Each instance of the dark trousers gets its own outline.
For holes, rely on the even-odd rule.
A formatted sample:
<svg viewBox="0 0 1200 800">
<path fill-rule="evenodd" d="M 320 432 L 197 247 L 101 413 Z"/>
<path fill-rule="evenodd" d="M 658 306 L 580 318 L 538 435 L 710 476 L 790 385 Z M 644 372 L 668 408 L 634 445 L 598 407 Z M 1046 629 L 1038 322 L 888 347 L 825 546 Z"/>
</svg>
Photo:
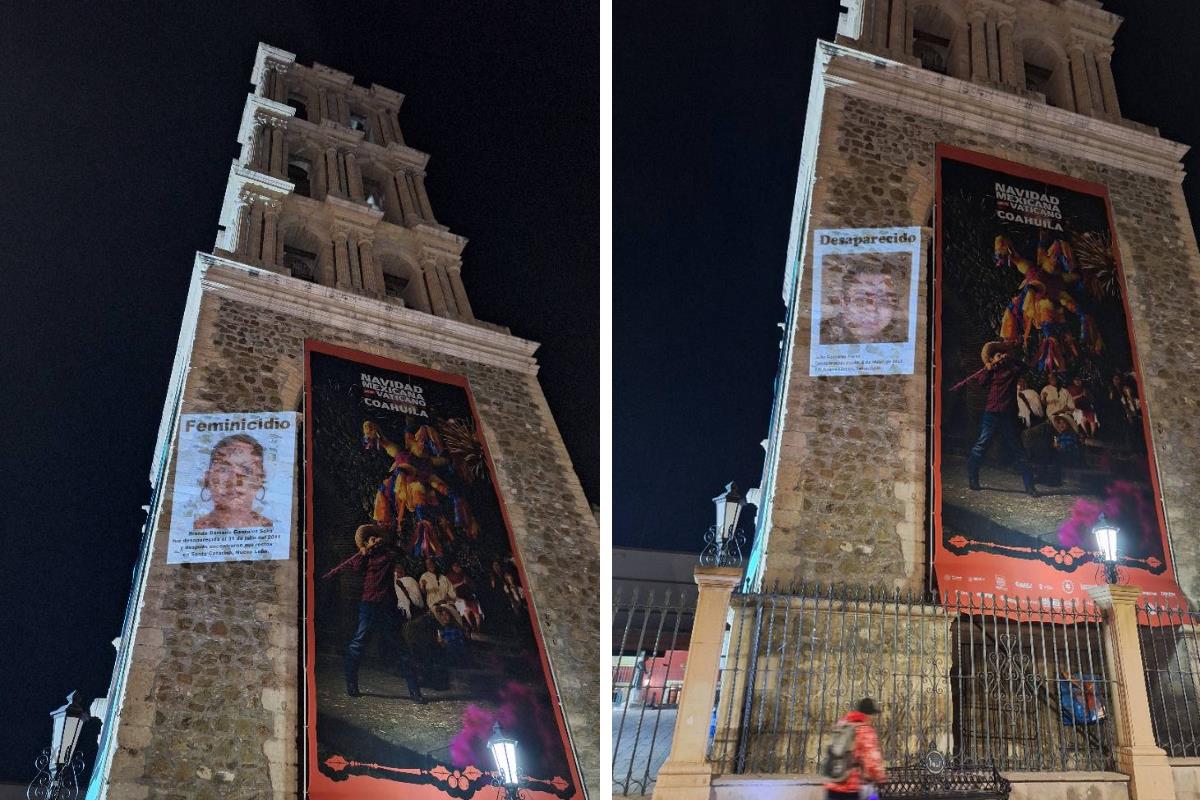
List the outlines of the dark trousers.
<svg viewBox="0 0 1200 800">
<path fill-rule="evenodd" d="M 1016 462 L 1026 489 L 1032 489 L 1034 485 L 1033 475 L 1023 448 L 1017 426 L 1017 417 L 1013 413 L 991 412 L 985 411 L 982 418 L 979 437 L 970 452 L 967 462 L 969 480 L 973 483 L 978 482 L 980 465 L 992 440 L 998 435 L 1004 447 Z"/>
<path fill-rule="evenodd" d="M 359 667 L 366 647 L 376 631 L 381 632 L 384 642 L 384 648 L 389 658 L 397 658 L 400 671 L 406 682 L 410 695 L 418 694 L 420 686 L 407 654 L 401 651 L 397 634 L 400 623 L 393 605 L 389 601 L 365 602 L 359 603 L 356 631 L 347 648 L 344 664 L 347 689 L 357 693 Z"/>
<path fill-rule="evenodd" d="M 859 794 L 856 792 L 841 792 L 826 788 L 825 793 L 826 800 L 859 800 Z"/>
</svg>

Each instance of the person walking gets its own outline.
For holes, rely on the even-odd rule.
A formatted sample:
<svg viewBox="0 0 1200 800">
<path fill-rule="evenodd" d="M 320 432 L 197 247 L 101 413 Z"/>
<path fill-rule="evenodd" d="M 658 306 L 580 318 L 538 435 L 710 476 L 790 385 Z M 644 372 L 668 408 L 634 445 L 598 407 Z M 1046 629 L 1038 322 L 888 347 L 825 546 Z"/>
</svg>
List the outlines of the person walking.
<svg viewBox="0 0 1200 800">
<path fill-rule="evenodd" d="M 820 770 L 830 780 L 824 784 L 826 800 L 859 800 L 863 783 L 881 783 L 887 778 L 884 762 L 876 733 L 870 722 L 870 717 L 879 714 L 879 709 L 872 697 L 865 697 L 857 703 L 855 709 L 849 712 L 838 721 L 831 735 Z"/>
</svg>

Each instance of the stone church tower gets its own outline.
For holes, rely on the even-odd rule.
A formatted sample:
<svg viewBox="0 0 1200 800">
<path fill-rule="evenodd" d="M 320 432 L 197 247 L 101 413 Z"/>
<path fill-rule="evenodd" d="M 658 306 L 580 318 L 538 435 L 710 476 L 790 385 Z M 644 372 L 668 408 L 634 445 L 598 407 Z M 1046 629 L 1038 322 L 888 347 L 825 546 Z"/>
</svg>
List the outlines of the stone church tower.
<svg viewBox="0 0 1200 800">
<path fill-rule="evenodd" d="M 1129 337 L 1140 365 L 1139 387 L 1165 524 L 1180 586 L 1193 598 L 1200 597 L 1200 497 L 1195 480 L 1200 471 L 1193 396 L 1186 384 L 1200 365 L 1192 340 L 1200 274 L 1200 257 L 1182 190 L 1184 145 L 1161 138 L 1156 129 L 1123 117 L 1111 70 L 1113 38 L 1122 20 L 1093 0 L 852 0 L 844 3 L 836 43 L 818 43 L 782 293 L 788 312 L 763 479 L 763 506 L 749 572 L 751 584 L 830 578 L 871 585 L 925 587 L 929 578 L 933 498 L 935 298 L 942 288 L 933 279 L 938 226 L 935 216 L 939 148 L 954 148 L 1106 190 L 1129 318 Z M 916 296 L 915 368 L 907 375 L 812 376 L 809 358 L 814 346 L 814 230 L 883 227 L 924 228 Z"/>
<path fill-rule="evenodd" d="M 225 797 L 292 798 L 303 796 L 305 730 L 303 620 L 304 547 L 303 458 L 297 457 L 289 558 L 277 560 L 168 564 L 167 549 L 182 414 L 303 410 L 306 341 L 316 341 L 468 379 L 498 488 L 524 574 L 566 730 L 566 748 L 588 793 L 598 797 L 598 529 L 537 380 L 536 344 L 513 336 L 507 328 L 476 319 L 461 277 L 465 240 L 437 221 L 425 187 L 429 156 L 405 143 L 398 116 L 404 96 L 388 88 L 355 86 L 352 76 L 322 65 L 303 66 L 290 53 L 260 44 L 239 132 L 241 154 L 231 167 L 214 250 L 197 256 L 151 472 L 154 492 L 121 638 L 89 797 Z"/>
</svg>

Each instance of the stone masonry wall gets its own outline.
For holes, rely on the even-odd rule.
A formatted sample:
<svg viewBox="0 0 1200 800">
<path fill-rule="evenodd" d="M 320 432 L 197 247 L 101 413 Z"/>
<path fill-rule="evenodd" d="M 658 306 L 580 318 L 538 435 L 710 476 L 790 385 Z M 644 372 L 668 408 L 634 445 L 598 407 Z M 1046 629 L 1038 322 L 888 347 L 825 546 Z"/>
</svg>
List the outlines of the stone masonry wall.
<svg viewBox="0 0 1200 800">
<path fill-rule="evenodd" d="M 299 791 L 302 734 L 299 587 L 303 578 L 297 556 L 302 516 L 297 508 L 290 561 L 171 565 L 165 563 L 174 464 L 162 489 L 166 498 L 156 521 L 156 539 L 110 779 L 110 796 L 116 798 L 297 798 Z M 593 798 L 598 795 L 599 729 L 598 710 L 598 531 L 535 377 L 377 339 L 351 336 L 342 330 L 251 305 L 207 295 L 202 306 L 181 413 L 236 411 L 302 410 L 304 338 L 312 338 L 468 377 L 520 553 L 585 784 Z"/>
<path fill-rule="evenodd" d="M 934 198 L 934 147 L 943 142 L 1108 186 L 1143 380 L 1143 400 L 1149 412 L 1176 567 L 1183 590 L 1200 599 L 1200 492 L 1195 491 L 1199 462 L 1197 401 L 1189 386 L 1200 364 L 1193 318 L 1200 298 L 1200 260 L 1180 185 L 1050 150 L 1032 136 L 1018 142 L 830 90 L 826 92 L 812 204 L 805 235 L 822 228 L 928 225 Z M 918 321 L 916 370 L 912 376 L 815 378 L 808 375 L 812 289 L 810 252 L 804 264 L 787 393 L 764 578 L 766 583 L 837 575 L 848 582 L 919 585 L 924 580 L 927 481 L 926 410 L 928 317 L 923 303 Z"/>
</svg>

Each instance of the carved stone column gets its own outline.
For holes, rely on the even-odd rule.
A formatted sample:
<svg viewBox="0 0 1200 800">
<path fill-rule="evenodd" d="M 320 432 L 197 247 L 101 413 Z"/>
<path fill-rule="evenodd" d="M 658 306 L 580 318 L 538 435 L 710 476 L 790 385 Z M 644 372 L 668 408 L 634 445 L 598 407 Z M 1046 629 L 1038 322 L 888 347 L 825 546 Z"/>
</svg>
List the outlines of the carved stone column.
<svg viewBox="0 0 1200 800">
<path fill-rule="evenodd" d="M 348 251 L 348 234 L 345 230 L 335 229 L 332 234 L 335 277 L 335 288 L 346 289 L 352 288 Z"/>
<path fill-rule="evenodd" d="M 886 51 L 888 44 L 888 0 L 874 0 L 871 30 L 871 43 L 875 50 L 881 52 Z"/>
<path fill-rule="evenodd" d="M 421 272 L 429 299 L 431 312 L 435 315 L 445 317 L 449 316 L 447 301 L 439 278 L 436 259 L 430 255 L 421 259 Z"/>
<path fill-rule="evenodd" d="M 384 147 L 392 141 L 391 133 L 384 119 L 384 115 L 373 109 L 369 112 L 370 120 L 371 132 L 374 133 L 376 142 Z"/>
<path fill-rule="evenodd" d="M 235 229 L 233 233 L 233 241 L 231 251 L 244 260 L 248 260 L 249 248 L 250 214 L 251 203 L 249 196 L 240 193 L 235 206 Z"/>
<path fill-rule="evenodd" d="M 373 239 L 364 237 L 359 240 L 359 258 L 363 281 L 364 290 L 376 297 L 383 298 L 386 294 L 386 288 L 381 267 L 375 259 L 373 253 Z"/>
<path fill-rule="evenodd" d="M 261 263 L 263 237 L 264 203 L 260 198 L 255 198 L 250 212 L 250 232 L 248 246 L 248 262 L 256 264 Z"/>
<path fill-rule="evenodd" d="M 326 174 L 326 193 L 345 198 L 345 190 L 342 185 L 341 177 L 341 173 L 338 162 L 339 154 L 335 147 L 329 145 L 324 152 L 324 167 Z"/>
<path fill-rule="evenodd" d="M 449 276 L 446 263 L 440 260 L 436 263 L 435 270 L 437 277 L 447 309 L 447 317 L 454 319 L 460 319 L 461 315 Z"/>
<path fill-rule="evenodd" d="M 985 14 L 980 10 L 971 10 L 969 17 L 971 58 L 971 81 L 983 81 L 987 79 L 987 65 L 985 35 Z"/>
<path fill-rule="evenodd" d="M 357 236 L 347 236 L 346 252 L 347 260 L 349 267 L 350 287 L 360 291 L 364 289 L 363 276 L 362 272 L 360 254 L 357 240 Z"/>
<path fill-rule="evenodd" d="M 317 267 L 318 271 L 318 282 L 325 286 L 335 286 L 337 282 L 334 252 L 334 244 L 330 238 L 326 238 L 322 243 L 318 257 Z"/>
<path fill-rule="evenodd" d="M 1023 88 L 1024 80 L 1016 81 L 1017 73 L 1014 55 L 1013 33 L 1014 27 L 1014 20 L 1010 18 L 1005 18 L 998 21 L 997 25 L 1000 74 L 1000 78 L 1004 85 L 1013 89 Z"/>
<path fill-rule="evenodd" d="M 383 115 L 386 122 L 386 127 L 390 130 L 391 140 L 401 145 L 405 144 L 401 130 L 399 126 L 397 112 L 389 108 Z"/>
<path fill-rule="evenodd" d="M 889 23 L 889 50 L 896 55 L 902 55 L 908 45 L 907 41 L 908 37 L 905 27 L 907 8 L 906 0 L 892 0 L 891 5 Z"/>
<path fill-rule="evenodd" d="M 419 174 L 414 177 L 416 192 L 422 216 L 426 221 L 435 222 L 435 217 L 431 207 L 424 183 L 424 176 Z"/>
<path fill-rule="evenodd" d="M 260 114 L 256 114 L 249 144 L 250 152 L 249 166 L 252 170 L 265 173 L 269 171 L 270 139 L 270 128 L 267 116 Z"/>
<path fill-rule="evenodd" d="M 1112 48 L 1096 52 L 1096 61 L 1105 110 L 1109 118 L 1115 121 L 1122 118 L 1111 65 Z"/>
<path fill-rule="evenodd" d="M 455 263 L 447 266 L 448 277 L 458 310 L 459 319 L 466 321 L 475 320 L 474 315 L 469 303 L 461 277 L 461 264 Z"/>
<path fill-rule="evenodd" d="M 268 62 L 267 71 L 268 79 L 268 91 L 264 92 L 264 96 L 276 102 L 287 103 L 287 87 L 285 78 L 289 65 L 277 62 Z"/>
<path fill-rule="evenodd" d="M 324 87 L 318 87 L 316 98 L 317 102 L 312 112 L 313 116 L 311 121 L 318 124 L 329 117 L 327 110 L 327 94 Z"/>
<path fill-rule="evenodd" d="M 261 201 L 264 217 L 261 257 L 262 265 L 271 269 L 277 269 L 277 245 L 280 202 L 275 199 L 265 199 Z"/>
<path fill-rule="evenodd" d="M 268 122 L 271 141 L 269 167 L 269 173 L 275 177 L 286 178 L 287 173 L 284 152 L 284 127 L 285 123 L 282 119 L 272 118 Z"/>
<path fill-rule="evenodd" d="M 406 223 L 410 226 L 415 224 L 421 220 L 422 216 L 417 203 L 415 187 L 411 173 L 402 170 L 397 176 L 397 180 Z"/>
<path fill-rule="evenodd" d="M 345 164 L 349 198 L 357 202 L 361 202 L 365 199 L 361 172 L 357 164 L 356 156 L 352 153 L 348 152 L 343 155 Z"/>
<path fill-rule="evenodd" d="M 396 177 L 394 173 L 390 173 L 384 182 L 385 204 L 385 219 L 396 224 L 404 224 L 405 214 L 403 203 L 396 184 Z"/>
<path fill-rule="evenodd" d="M 337 118 L 344 127 L 349 128 L 350 124 L 348 103 L 345 97 L 339 92 L 334 95 L 337 112 Z"/>
<path fill-rule="evenodd" d="M 1079 114 L 1091 115 L 1093 111 L 1091 94 L 1085 61 L 1085 51 L 1083 45 L 1078 42 L 1072 42 L 1069 49 L 1070 71 L 1075 105 L 1075 109 Z"/>
<path fill-rule="evenodd" d="M 990 81 L 998 83 L 1001 79 L 1000 74 L 1001 69 L 997 42 L 998 38 L 995 19 L 990 16 L 986 18 L 984 27 L 988 67 L 988 77 Z"/>
<path fill-rule="evenodd" d="M 1085 54 L 1085 70 L 1088 76 L 1091 100 L 1095 115 L 1099 117 L 1107 117 L 1100 81 L 1097 63 L 1093 52 L 1089 49 Z"/>
<path fill-rule="evenodd" d="M 311 198 L 318 201 L 323 200 L 326 194 L 326 189 L 325 160 L 323 152 L 318 150 L 316 158 L 309 158 L 310 164 L 309 174 L 310 186 L 310 194 Z"/>
</svg>

